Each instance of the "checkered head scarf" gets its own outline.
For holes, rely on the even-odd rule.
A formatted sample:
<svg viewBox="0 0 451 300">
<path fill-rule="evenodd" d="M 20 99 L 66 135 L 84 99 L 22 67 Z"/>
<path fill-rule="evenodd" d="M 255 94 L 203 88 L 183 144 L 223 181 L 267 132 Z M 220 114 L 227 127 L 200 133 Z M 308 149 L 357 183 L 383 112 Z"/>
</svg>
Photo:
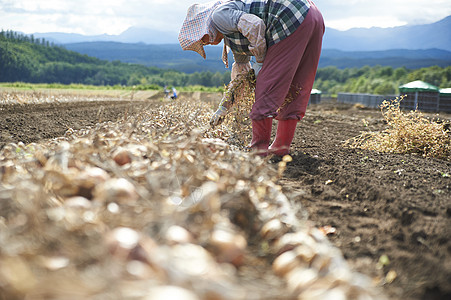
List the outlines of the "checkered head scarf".
<svg viewBox="0 0 451 300">
<path fill-rule="evenodd" d="M 185 20 L 180 31 L 178 39 L 183 50 L 190 50 L 198 52 L 205 60 L 206 56 L 201 39 L 204 35 L 208 34 L 211 42 L 215 41 L 217 34 L 217 30 L 214 28 L 212 20 L 212 14 L 216 7 L 225 2 L 226 1 L 214 1 L 203 4 L 195 4 L 189 7 Z"/>
</svg>

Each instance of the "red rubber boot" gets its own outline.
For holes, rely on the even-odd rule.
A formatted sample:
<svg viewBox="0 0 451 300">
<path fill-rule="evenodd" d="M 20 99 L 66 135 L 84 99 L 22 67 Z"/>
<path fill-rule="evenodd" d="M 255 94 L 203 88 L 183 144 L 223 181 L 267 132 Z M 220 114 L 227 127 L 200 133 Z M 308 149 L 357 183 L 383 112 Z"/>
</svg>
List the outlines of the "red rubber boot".
<svg viewBox="0 0 451 300">
<path fill-rule="evenodd" d="M 279 156 L 283 156 L 289 154 L 290 147 L 295 133 L 296 127 L 298 120 L 296 119 L 290 119 L 288 120 L 279 120 L 277 128 L 276 136 L 274 141 L 269 148 L 269 153 Z"/>
<path fill-rule="evenodd" d="M 273 118 L 266 118 L 259 120 L 252 120 L 252 136 L 251 147 L 253 151 L 257 154 L 261 156 L 267 156 L 268 152 L 268 147 L 270 142 L 272 125 Z"/>
</svg>

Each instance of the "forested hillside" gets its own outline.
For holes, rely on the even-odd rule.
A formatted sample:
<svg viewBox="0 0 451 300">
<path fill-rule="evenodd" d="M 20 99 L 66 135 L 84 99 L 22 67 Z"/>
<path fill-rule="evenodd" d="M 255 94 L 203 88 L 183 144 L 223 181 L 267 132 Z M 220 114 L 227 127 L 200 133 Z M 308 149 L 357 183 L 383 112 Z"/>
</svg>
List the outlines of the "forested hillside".
<svg viewBox="0 0 451 300">
<path fill-rule="evenodd" d="M 230 72 L 197 72 L 189 74 L 173 70 L 128 63 L 124 63 L 118 60 L 107 61 L 74 52 L 52 44 L 42 39 L 36 39 L 31 36 L 21 35 L 10 31 L 6 32 L 2 31 L 0 35 L 0 82 L 56 83 L 69 84 L 74 83 L 96 85 L 122 85 L 126 86 L 139 85 L 145 88 L 160 88 L 165 85 L 181 87 L 196 85 L 200 85 L 208 87 L 222 87 L 230 81 Z M 441 67 L 437 66 L 415 69 L 408 69 L 404 67 L 396 68 L 389 66 L 366 66 L 358 68 L 348 68 L 342 69 L 335 67 L 319 68 L 314 88 L 320 89 L 323 93 L 334 94 L 341 92 L 351 92 L 381 94 L 385 95 L 398 93 L 398 86 L 414 80 L 422 80 L 443 88 L 451 87 L 451 66 Z"/>
<path fill-rule="evenodd" d="M 43 39 L 36 39 L 32 36 L 23 35 L 10 31 L 1 31 L 0 36 L 0 82 L 11 82 L 20 81 L 34 83 L 61 83 L 66 84 L 75 83 L 97 85 L 156 85 L 160 86 L 169 85 L 183 86 L 188 85 L 221 86 L 230 81 L 230 73 L 209 72 L 186 74 L 172 70 L 120 62 L 119 60 L 111 61 L 102 60 L 68 50 L 60 46 L 56 46 Z"/>
</svg>

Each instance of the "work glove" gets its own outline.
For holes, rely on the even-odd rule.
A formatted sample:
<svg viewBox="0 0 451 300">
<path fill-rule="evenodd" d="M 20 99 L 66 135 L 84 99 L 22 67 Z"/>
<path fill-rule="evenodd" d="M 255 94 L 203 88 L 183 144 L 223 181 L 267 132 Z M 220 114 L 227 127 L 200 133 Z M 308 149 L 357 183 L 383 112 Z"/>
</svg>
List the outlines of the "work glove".
<svg viewBox="0 0 451 300">
<path fill-rule="evenodd" d="M 254 71 L 255 75 L 255 77 L 257 77 L 259 72 L 261 69 L 263 65 L 263 63 L 254 62 L 252 67 Z"/>
<path fill-rule="evenodd" d="M 216 112 L 215 112 L 211 118 L 210 123 L 211 126 L 214 127 L 222 123 L 228 111 L 226 107 L 222 106 L 220 106 Z"/>
</svg>

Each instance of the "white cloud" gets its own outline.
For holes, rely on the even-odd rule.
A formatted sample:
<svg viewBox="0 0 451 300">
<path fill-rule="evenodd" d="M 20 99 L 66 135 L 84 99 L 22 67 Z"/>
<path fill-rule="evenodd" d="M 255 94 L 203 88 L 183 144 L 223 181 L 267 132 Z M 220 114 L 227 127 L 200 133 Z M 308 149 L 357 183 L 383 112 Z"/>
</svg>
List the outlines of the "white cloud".
<svg viewBox="0 0 451 300">
<path fill-rule="evenodd" d="M 360 28 L 366 28 L 377 27 L 386 28 L 406 25 L 408 23 L 400 21 L 396 18 L 388 17 L 353 17 L 341 19 L 331 20 L 326 23 L 328 27 L 340 30 L 346 30 L 357 27 Z"/>
<path fill-rule="evenodd" d="M 359 27 L 380 27 L 384 28 L 404 25 L 425 24 L 435 22 L 451 15 L 451 1 L 447 0 L 431 0 L 427 1 L 421 0 L 380 0 L 376 1 L 360 0 L 350 0 L 346 1 L 338 0 L 316 0 L 315 3 L 321 11 L 325 20 L 326 26 L 337 29 L 345 30 L 350 28 Z"/>
<path fill-rule="evenodd" d="M 178 31 L 184 19 L 186 11 L 191 4 L 198 2 L 204 3 L 209 1 L 201 0 L 78 0 L 0 0 L 0 28 L 21 31 L 26 33 L 43 32 L 68 32 L 95 35 L 104 33 L 111 34 L 119 34 L 132 26 L 152 28 L 162 31 Z M 315 2 L 322 12 L 327 26 L 343 30 L 355 27 L 390 27 L 411 24 L 429 23 L 437 21 L 451 14 L 451 0 L 380 0 L 376 1 L 360 0 L 316 0 Z"/>
<path fill-rule="evenodd" d="M 68 32 L 92 35 L 105 33 L 110 34 L 119 34 L 131 26 L 149 27 L 164 30 L 178 31 L 182 23 L 185 12 L 190 3 L 184 0 L 83 0 L 74 1 L 66 0 L 0 0 L 0 28 L 21 31 L 26 33 L 43 32 Z"/>
</svg>

